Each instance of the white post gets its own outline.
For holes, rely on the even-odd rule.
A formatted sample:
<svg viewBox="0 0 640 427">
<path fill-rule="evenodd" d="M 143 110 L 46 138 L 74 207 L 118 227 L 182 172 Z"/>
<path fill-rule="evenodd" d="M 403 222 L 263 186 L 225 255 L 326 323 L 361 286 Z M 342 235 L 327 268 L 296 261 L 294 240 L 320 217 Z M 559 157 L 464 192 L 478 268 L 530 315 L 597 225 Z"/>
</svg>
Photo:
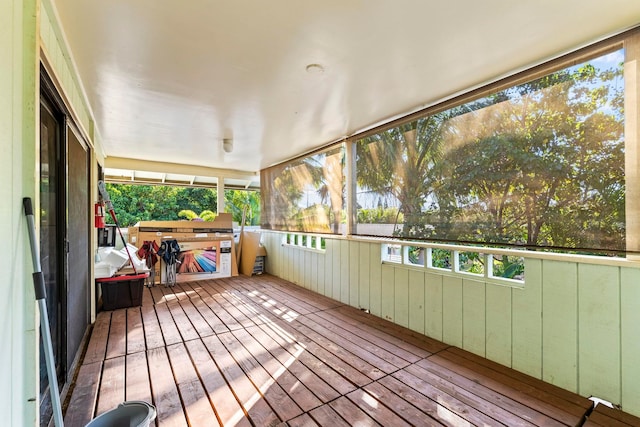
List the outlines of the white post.
<svg viewBox="0 0 640 427">
<path fill-rule="evenodd" d="M 224 213 L 225 211 L 225 201 L 224 194 L 225 192 L 224 177 L 218 177 L 217 180 L 217 213 Z"/>
</svg>

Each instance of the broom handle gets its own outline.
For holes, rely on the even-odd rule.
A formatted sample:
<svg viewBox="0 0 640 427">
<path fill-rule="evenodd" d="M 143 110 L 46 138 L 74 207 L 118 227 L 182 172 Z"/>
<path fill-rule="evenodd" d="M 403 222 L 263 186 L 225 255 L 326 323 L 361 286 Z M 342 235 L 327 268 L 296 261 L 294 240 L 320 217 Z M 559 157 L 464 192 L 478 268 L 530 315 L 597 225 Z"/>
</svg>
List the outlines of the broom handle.
<svg viewBox="0 0 640 427">
<path fill-rule="evenodd" d="M 43 341 L 46 365 L 53 411 L 54 423 L 56 427 L 63 427 L 62 409 L 60 399 L 58 392 L 58 386 L 50 328 L 46 303 L 46 290 L 44 278 L 41 268 L 39 250 L 36 238 L 34 217 L 31 198 L 25 197 L 23 201 L 24 212 L 27 219 L 30 244 L 34 270 L 33 277 L 33 281 L 35 296 L 39 306 L 40 317 L 41 335 Z"/>
<path fill-rule="evenodd" d="M 116 217 L 115 211 L 109 195 L 107 191 L 103 180 L 98 180 L 98 188 L 101 195 L 105 203 L 105 207 L 109 212 L 115 224 L 119 234 L 122 241 L 130 263 L 133 269 L 134 274 L 138 274 L 129 251 L 127 245 Z"/>
</svg>

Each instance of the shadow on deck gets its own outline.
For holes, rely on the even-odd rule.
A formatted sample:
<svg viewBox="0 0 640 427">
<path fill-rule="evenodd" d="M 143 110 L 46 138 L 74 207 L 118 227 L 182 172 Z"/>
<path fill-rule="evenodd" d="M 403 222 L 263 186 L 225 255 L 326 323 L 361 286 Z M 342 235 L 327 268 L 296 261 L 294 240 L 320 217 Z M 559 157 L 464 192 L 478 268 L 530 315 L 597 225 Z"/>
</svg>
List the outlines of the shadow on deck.
<svg viewBox="0 0 640 427">
<path fill-rule="evenodd" d="M 599 405 L 595 409 L 589 400 L 460 349 L 452 347 L 277 278 L 267 275 L 183 283 L 171 288 L 144 288 L 143 306 L 99 313 L 65 415 L 66 427 L 83 426 L 93 418 L 127 400 L 146 400 L 158 408 L 157 426 L 374 426 L 445 425 L 452 426 L 485 425 L 525 426 L 538 425 L 640 425 L 640 419 Z"/>
</svg>

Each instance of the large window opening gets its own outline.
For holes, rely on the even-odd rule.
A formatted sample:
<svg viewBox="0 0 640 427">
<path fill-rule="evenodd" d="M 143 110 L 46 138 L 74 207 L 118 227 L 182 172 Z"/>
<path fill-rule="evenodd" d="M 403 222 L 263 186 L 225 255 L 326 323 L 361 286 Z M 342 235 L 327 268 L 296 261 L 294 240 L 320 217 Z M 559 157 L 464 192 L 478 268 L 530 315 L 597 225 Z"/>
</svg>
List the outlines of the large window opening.
<svg viewBox="0 0 640 427">
<path fill-rule="evenodd" d="M 344 170 L 345 153 L 343 143 L 331 148 L 261 171 L 261 182 L 263 209 L 262 228 L 276 230 L 342 234 L 346 220 L 344 208 L 345 199 Z"/>
<path fill-rule="evenodd" d="M 450 242 L 473 243 L 592 252 L 625 251 L 624 110 L 623 50 L 616 51 L 488 95 L 378 132 L 355 141 L 357 195 L 357 221 L 354 234 Z"/>
<path fill-rule="evenodd" d="M 211 221 L 217 216 L 217 189 L 206 187 L 185 187 L 177 186 L 107 183 L 106 187 L 114 206 L 121 227 L 133 226 L 140 221 L 198 220 Z M 225 212 L 232 214 L 232 220 L 240 225 L 244 212 L 245 224 L 249 226 L 255 226 L 260 224 L 260 192 L 253 190 L 225 189 Z"/>
</svg>

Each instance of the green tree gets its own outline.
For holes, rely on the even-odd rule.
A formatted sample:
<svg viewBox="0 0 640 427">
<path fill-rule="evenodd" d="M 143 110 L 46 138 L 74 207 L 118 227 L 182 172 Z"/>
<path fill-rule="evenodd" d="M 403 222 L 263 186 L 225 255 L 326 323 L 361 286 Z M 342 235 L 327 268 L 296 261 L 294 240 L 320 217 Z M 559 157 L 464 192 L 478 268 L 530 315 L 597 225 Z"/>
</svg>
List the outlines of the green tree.
<svg viewBox="0 0 640 427">
<path fill-rule="evenodd" d="M 251 226 L 260 225 L 260 193 L 255 191 L 239 190 L 227 190 L 225 193 L 225 211 L 232 214 L 233 221 L 234 221 L 240 224 L 242 219 L 243 209 L 247 208 L 245 219 L 245 224 Z"/>
</svg>

